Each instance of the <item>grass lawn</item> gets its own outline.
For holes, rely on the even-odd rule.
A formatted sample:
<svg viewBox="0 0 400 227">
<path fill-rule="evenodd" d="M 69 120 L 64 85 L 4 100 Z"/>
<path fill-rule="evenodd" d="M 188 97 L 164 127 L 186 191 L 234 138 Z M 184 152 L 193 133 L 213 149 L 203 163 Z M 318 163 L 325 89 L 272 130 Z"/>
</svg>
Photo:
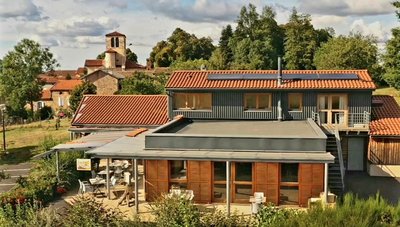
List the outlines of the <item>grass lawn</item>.
<svg viewBox="0 0 400 227">
<path fill-rule="evenodd" d="M 55 128 L 55 120 L 46 121 L 30 123 L 31 124 L 19 125 L 7 126 L 6 131 L 6 143 L 9 154 L 5 156 L 0 159 L 0 164 L 16 164 L 30 160 L 31 157 L 41 152 L 40 146 L 46 137 L 51 137 L 58 142 L 66 142 L 69 138 L 69 134 L 68 129 L 70 125 L 70 120 L 66 119 L 61 119 L 61 126 L 57 131 Z M 2 135 L 2 131 L 1 129 L 0 138 L 1 149 L 3 145 Z"/>
<path fill-rule="evenodd" d="M 384 88 L 380 88 L 376 90 L 373 94 L 374 95 L 389 95 L 393 96 L 396 100 L 399 105 L 400 103 L 400 91 L 399 91 L 394 88 L 390 87 L 386 87 Z"/>
</svg>

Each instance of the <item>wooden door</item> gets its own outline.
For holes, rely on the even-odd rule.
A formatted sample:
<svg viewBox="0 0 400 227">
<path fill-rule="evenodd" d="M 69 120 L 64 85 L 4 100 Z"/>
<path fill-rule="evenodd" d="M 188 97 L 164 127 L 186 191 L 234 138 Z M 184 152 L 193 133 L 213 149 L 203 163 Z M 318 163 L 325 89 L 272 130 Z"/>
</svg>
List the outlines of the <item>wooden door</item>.
<svg viewBox="0 0 400 227">
<path fill-rule="evenodd" d="M 266 201 L 278 205 L 279 199 L 279 164 L 277 163 L 255 163 L 255 178 L 254 185 L 255 189 L 254 192 L 263 192 L 266 198 Z"/>
<path fill-rule="evenodd" d="M 300 163 L 299 166 L 299 205 L 305 207 L 308 203 L 308 199 L 312 197 L 318 197 L 323 190 L 324 182 L 324 164 L 310 164 Z"/>
<path fill-rule="evenodd" d="M 211 177 L 212 165 L 211 161 L 188 161 L 188 167 L 187 171 L 188 181 L 188 189 L 193 190 L 194 194 L 194 201 L 198 203 L 211 203 L 212 198 L 211 194 L 212 189 L 211 185 L 212 181 Z"/>
<path fill-rule="evenodd" d="M 146 160 L 145 171 L 145 177 L 146 181 L 145 183 L 146 197 L 146 201 L 154 201 L 160 196 L 164 193 L 168 193 L 168 177 L 169 173 L 168 168 L 168 161 L 166 160 Z"/>
</svg>

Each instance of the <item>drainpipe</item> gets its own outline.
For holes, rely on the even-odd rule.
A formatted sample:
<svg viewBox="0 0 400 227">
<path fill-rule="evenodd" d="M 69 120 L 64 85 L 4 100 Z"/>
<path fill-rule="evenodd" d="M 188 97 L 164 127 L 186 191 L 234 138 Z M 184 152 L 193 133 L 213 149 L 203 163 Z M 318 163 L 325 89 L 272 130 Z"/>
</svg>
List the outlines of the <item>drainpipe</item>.
<svg viewBox="0 0 400 227">
<path fill-rule="evenodd" d="M 281 105 L 282 100 L 282 96 L 281 92 L 279 92 L 278 99 L 277 107 L 278 111 L 278 121 L 282 121 L 283 117 L 282 116 L 282 103 Z M 281 86 L 282 84 L 282 72 L 281 61 L 281 57 L 278 57 L 278 73 L 277 82 L 278 86 Z"/>
</svg>

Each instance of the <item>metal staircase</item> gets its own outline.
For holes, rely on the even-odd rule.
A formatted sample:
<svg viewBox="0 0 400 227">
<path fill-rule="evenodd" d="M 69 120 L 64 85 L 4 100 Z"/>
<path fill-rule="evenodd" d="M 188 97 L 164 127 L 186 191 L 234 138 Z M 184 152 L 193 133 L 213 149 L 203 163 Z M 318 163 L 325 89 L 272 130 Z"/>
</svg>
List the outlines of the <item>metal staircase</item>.
<svg viewBox="0 0 400 227">
<path fill-rule="evenodd" d="M 345 172 L 344 168 L 343 159 L 340 140 L 339 132 L 336 130 L 335 131 L 332 135 L 332 133 L 327 133 L 327 138 L 328 136 L 326 147 L 326 151 L 331 153 L 335 158 L 335 162 L 331 164 L 329 164 L 328 181 L 328 186 L 331 192 L 337 195 L 341 195 L 343 193 L 344 187 L 344 176 Z"/>
</svg>

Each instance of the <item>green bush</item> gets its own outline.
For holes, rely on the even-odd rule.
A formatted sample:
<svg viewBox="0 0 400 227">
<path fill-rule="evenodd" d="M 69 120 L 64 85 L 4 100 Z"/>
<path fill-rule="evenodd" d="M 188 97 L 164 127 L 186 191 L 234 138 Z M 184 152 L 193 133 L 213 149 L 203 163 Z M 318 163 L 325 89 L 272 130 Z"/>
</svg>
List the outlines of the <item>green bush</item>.
<svg viewBox="0 0 400 227">
<path fill-rule="evenodd" d="M 253 226 L 252 219 L 248 217 L 242 216 L 244 215 L 239 215 L 235 212 L 229 216 L 228 217 L 226 212 L 221 210 L 218 210 L 214 208 L 211 212 L 208 212 L 202 213 L 201 220 L 201 225 L 205 227 L 210 226 L 221 227 L 225 227 L 246 226 Z"/>
<path fill-rule="evenodd" d="M 10 205 L 12 204 L 8 204 L 0 208 L 0 226 L 5 227 L 23 226 L 30 227 L 37 227 L 35 226 L 48 227 L 59 226 L 59 217 L 55 210 L 53 210 L 50 208 L 41 208 L 37 205 L 25 204 L 17 204 L 14 206 Z"/>
<path fill-rule="evenodd" d="M 87 227 L 110 226 L 108 227 L 117 226 L 135 226 L 135 221 L 126 220 L 122 212 L 118 209 L 106 208 L 102 203 L 98 202 L 92 197 L 80 196 L 73 201 L 74 205 L 68 208 L 64 217 L 63 216 L 63 221 L 62 226 L 69 227 L 73 227 L 78 226 Z"/>
<path fill-rule="evenodd" d="M 393 70 L 388 72 L 384 75 L 384 77 L 385 81 L 392 87 L 397 88 L 395 89 L 400 90 L 400 70 Z"/>
<path fill-rule="evenodd" d="M 165 196 L 161 197 L 151 206 L 153 213 L 155 216 L 155 223 L 159 226 L 163 227 L 176 226 L 201 226 L 200 215 L 200 211 L 191 201 L 186 198 L 176 195 L 171 196 Z"/>
<path fill-rule="evenodd" d="M 53 113 L 54 115 L 52 108 L 48 106 L 45 106 L 38 111 L 39 112 L 40 120 L 47 120 L 53 117 Z"/>
</svg>

